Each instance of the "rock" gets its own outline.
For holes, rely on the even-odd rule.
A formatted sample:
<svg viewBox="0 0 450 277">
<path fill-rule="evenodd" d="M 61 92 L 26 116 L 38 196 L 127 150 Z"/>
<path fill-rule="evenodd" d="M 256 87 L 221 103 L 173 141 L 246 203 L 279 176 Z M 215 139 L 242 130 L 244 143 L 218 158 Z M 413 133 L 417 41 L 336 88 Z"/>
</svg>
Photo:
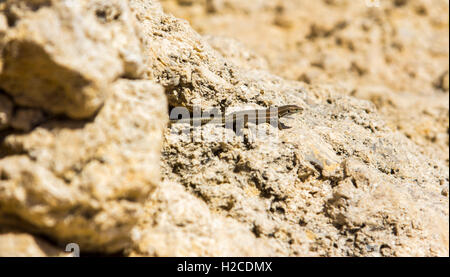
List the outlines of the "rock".
<svg viewBox="0 0 450 277">
<path fill-rule="evenodd" d="M 116 82 L 104 105 L 93 121 L 87 121 L 56 119 L 43 123 L 28 133 L 7 135 L 0 147 L 10 154 L 0 160 L 0 221 L 12 221 L 15 225 L 29 227 L 40 233 L 44 233 L 64 245 L 70 242 L 78 243 L 82 251 L 102 251 L 109 253 L 123 250 L 130 242 L 129 231 L 133 228 L 139 217 L 140 210 L 147 196 L 159 181 L 159 160 L 162 129 L 166 122 L 167 106 L 162 88 L 149 81 L 135 81 L 124 80 Z"/>
<path fill-rule="evenodd" d="M 408 92 L 393 94 L 381 86 L 369 86 L 367 87 L 360 87 L 356 95 L 359 97 L 368 99 L 376 105 L 379 112 L 383 114 L 390 128 L 394 130 L 398 130 L 417 144 L 422 146 L 430 157 L 436 158 L 448 164 L 449 151 L 448 144 L 449 139 L 447 133 L 449 122 L 448 111 L 448 107 L 442 106 L 448 96 L 440 94 L 424 95 L 418 95 Z"/>
<path fill-rule="evenodd" d="M 449 18 L 448 14 L 449 6 L 447 1 L 441 0 L 432 3 L 422 0 L 403 1 L 402 5 L 380 1 L 380 7 L 369 7 L 359 1 L 344 0 L 334 1 L 286 0 L 281 1 L 265 0 L 250 0 L 246 1 L 230 0 L 193 1 L 192 6 L 182 6 L 175 0 L 162 0 L 162 4 L 166 11 L 189 21 L 193 28 L 202 34 L 233 38 L 239 41 L 267 60 L 270 72 L 291 80 L 298 80 L 311 84 L 330 84 L 342 93 L 374 102 L 388 124 L 395 130 L 399 130 L 417 143 L 424 146 L 431 156 L 436 156 L 448 164 L 448 110 L 448 95 Z M 391 99 L 396 103 L 412 104 L 407 108 L 392 106 Z M 422 114 L 423 105 L 430 107 L 434 112 L 430 114 Z M 417 99 L 419 103 L 412 103 L 411 99 Z M 214 13 L 209 12 L 214 5 Z"/>
<path fill-rule="evenodd" d="M 203 66 L 199 79 L 208 81 L 191 83 L 175 89 L 177 98 L 168 97 L 170 105 L 190 106 L 197 101 L 205 109 L 212 107 L 244 109 L 278 104 L 295 104 L 304 108 L 304 113 L 286 121 L 294 128 L 277 133 L 269 128 L 270 137 L 258 137 L 251 129 L 240 138 L 226 132 L 218 133 L 217 127 L 209 126 L 187 136 L 167 131 L 163 154 L 164 179 L 181 183 L 192 193 L 198 195 L 214 210 L 247 226 L 259 238 L 275 238 L 281 246 L 276 255 L 349 256 L 448 256 L 448 199 L 440 184 L 444 180 L 448 183 L 448 93 L 443 89 L 435 90 L 435 78 L 448 70 L 448 17 L 439 15 L 439 9 L 449 7 L 442 1 L 437 6 L 411 1 L 400 8 L 387 5 L 388 14 L 346 1 L 282 1 L 283 8 L 269 5 L 269 1 L 245 1 L 251 9 L 234 6 L 232 0 L 210 14 L 207 6 L 198 1 L 190 7 L 178 7 L 169 0 L 161 2 L 167 10 L 188 20 L 200 33 L 234 37 L 267 59 L 271 71 L 292 80 L 302 76 L 310 85 L 283 80 L 260 70 L 245 70 L 241 67 L 226 71 L 219 70 L 228 62 L 213 56 L 201 40 L 203 54 L 212 62 Z M 410 38 L 425 36 L 441 37 L 437 40 L 416 41 Z M 343 93 L 372 101 L 375 105 L 342 96 Z M 381 30 L 393 30 L 387 41 Z M 330 6 L 343 12 L 330 13 Z M 265 10 L 259 9 L 261 2 L 267 3 Z M 414 28 L 413 22 L 420 22 L 420 28 Z M 222 99 L 223 91 L 228 91 L 228 97 Z M 208 95 L 217 96 L 215 103 Z M 205 7 L 205 13 L 199 12 L 201 7 Z M 188 60 L 185 64 L 199 64 Z M 296 239 L 297 235 L 308 239 Z"/>
<path fill-rule="evenodd" d="M 6 129 L 11 123 L 12 113 L 13 109 L 13 105 L 9 98 L 6 96 L 2 94 L 0 94 L 0 130 Z"/>
<path fill-rule="evenodd" d="M 293 128 L 259 138 L 255 132 L 228 140 L 224 136 L 210 137 L 210 129 L 220 127 L 208 126 L 202 133 L 206 139 L 193 141 L 180 139 L 177 133 L 167 131 L 163 154 L 165 180 L 175 180 L 182 184 L 192 193 L 198 195 L 214 210 L 227 217 L 241 222 L 259 238 L 275 238 L 282 246 L 275 255 L 349 256 L 403 256 L 407 255 L 424 256 L 446 255 L 448 234 L 448 200 L 440 194 L 440 177 L 448 178 L 446 164 L 439 163 L 422 154 L 419 147 L 400 134 L 392 132 L 378 116 L 373 106 L 367 102 L 337 95 L 321 87 L 309 87 L 298 93 L 290 93 L 300 84 L 290 83 L 280 83 L 280 92 L 277 99 L 305 107 L 304 113 L 286 121 Z M 267 76 L 258 80 L 256 74 L 251 87 L 263 86 L 275 81 Z M 308 239 L 294 239 L 297 235 Z"/>
<path fill-rule="evenodd" d="M 449 90 L 449 72 L 448 70 L 442 74 L 437 79 L 435 83 L 436 88 L 440 89 L 445 92 L 448 92 Z"/>
<path fill-rule="evenodd" d="M 446 186 L 442 189 L 441 194 L 446 197 L 448 197 L 449 191 L 449 187 L 448 185 Z"/>
<path fill-rule="evenodd" d="M 9 0 L 2 4 L 2 12 L 7 19 L 8 28 L 2 31 L 0 45 L 1 53 L 0 87 L 13 97 L 15 102 L 20 105 L 37 108 L 56 114 L 63 114 L 73 118 L 87 118 L 93 116 L 104 103 L 113 81 L 120 77 L 137 77 L 142 63 L 140 44 L 137 37 L 133 18 L 126 4 L 122 1 L 77 1 L 73 2 L 59 1 L 31 1 Z"/>
<path fill-rule="evenodd" d="M 139 225 L 133 230 L 134 248 L 130 254 L 132 256 L 178 256 L 182 257 L 189 256 L 269 256 L 275 253 L 276 246 L 274 241 L 271 242 L 267 239 L 259 239 L 245 226 L 232 219 L 228 219 L 212 212 L 206 203 L 185 190 L 183 186 L 176 183 L 162 182 L 148 200 L 145 210 L 145 215 Z"/>
<path fill-rule="evenodd" d="M 290 20 L 288 26 L 282 24 L 265 29 L 264 37 L 270 37 L 270 43 L 259 46 L 279 45 L 279 29 L 302 32 L 305 40 L 318 42 L 315 48 L 301 42 L 297 45 L 307 61 L 299 59 L 294 50 L 267 56 L 270 69 L 290 67 L 289 61 L 295 60 L 294 75 L 314 66 L 317 72 L 305 76 L 310 84 L 285 79 L 268 72 L 256 54 L 235 41 L 201 36 L 187 22 L 165 13 L 157 1 L 79 1 L 71 10 L 64 6 L 68 2 L 54 0 L 26 6 L 35 1 L 7 1 L 1 4 L 0 39 L 2 47 L 0 85 L 16 111 L 33 108 L 46 115 L 43 120 L 21 131 L 11 128 L 10 120 L 5 121 L 8 127 L 0 133 L 0 224 L 14 226 L 31 234 L 43 234 L 61 247 L 69 243 L 79 243 L 81 252 L 137 256 L 448 256 L 448 198 L 442 190 L 449 178 L 448 162 L 434 154 L 427 146 L 390 127 L 392 122 L 377 111 L 377 105 L 348 95 L 358 84 L 371 84 L 374 76 L 387 76 L 385 72 L 372 73 L 372 66 L 380 70 L 386 67 L 390 73 L 397 71 L 381 58 L 367 66 L 364 53 L 377 54 L 365 48 L 367 41 L 359 41 L 360 29 L 371 28 L 366 12 L 352 25 L 355 11 L 351 6 L 348 14 L 342 14 L 300 27 L 291 13 L 299 11 L 296 2 L 283 1 L 287 6 L 281 9 L 275 1 L 224 1 L 224 5 L 217 4 L 214 11 L 220 18 L 225 11 L 243 11 L 250 16 L 255 12 L 277 11 Z M 291 129 L 279 130 L 268 124 L 247 124 L 240 135 L 212 123 L 201 128 L 167 127 L 168 109 L 180 106 L 191 110 L 216 108 L 226 112 L 294 103 L 304 111 L 281 120 Z M 46 70 L 25 66 L 9 50 L 13 42 L 26 49 L 30 40 L 37 51 L 33 59 L 45 62 Z M 63 67 L 65 100 L 43 101 L 45 95 L 53 90 L 38 90 L 42 84 L 53 85 L 58 82 L 47 77 L 61 74 Z M 73 26 L 80 21 L 81 26 L 56 30 L 49 40 L 40 40 L 46 33 L 28 30 L 50 20 Z M 439 61 L 423 71 L 415 67 L 409 70 L 417 76 L 418 83 L 427 82 L 444 72 Z M 322 5 L 346 6 L 349 2 L 344 0 L 304 5 L 303 19 L 330 8 Z M 430 114 L 431 122 L 449 111 L 447 106 L 438 105 L 422 111 Z M 75 62 L 73 53 L 86 53 L 85 44 L 93 47 L 90 59 L 79 58 L 79 63 L 62 63 L 63 58 Z M 321 82 L 328 74 L 348 78 L 356 83 Z M 183 1 L 176 2 L 194 8 L 203 7 L 205 1 Z M 411 85 L 385 82 L 389 92 Z M 446 145 L 440 126 L 430 133 Z M 80 88 L 69 77 L 78 76 L 89 84 Z M 37 86 L 17 82 L 31 76 L 36 79 Z M 400 41 L 421 49 L 427 47 L 401 37 Z M 369 18 L 385 19 L 375 10 Z M 392 62 L 402 68 L 409 68 L 393 57 Z M 71 42 L 66 55 L 60 45 Z M 243 32 L 253 30 L 250 24 L 242 27 Z M 262 35 L 249 32 L 248 40 Z M 130 55 L 118 54 L 125 47 Z M 327 48 L 331 41 L 341 46 Z M 98 38 L 82 34 L 103 34 Z M 272 16 L 263 22 L 275 23 Z M 409 9 L 409 2 L 398 9 Z M 241 15 L 236 23 L 247 20 Z M 33 95 L 33 103 L 24 101 Z"/>
<path fill-rule="evenodd" d="M 268 70 L 268 65 L 266 60 L 259 56 L 258 56 L 244 45 L 238 41 L 230 38 L 218 36 L 208 35 L 204 37 L 210 45 L 229 61 L 233 63 L 235 66 L 248 69 Z"/>
<path fill-rule="evenodd" d="M 18 130 L 26 131 L 30 131 L 33 127 L 39 123 L 41 123 L 44 118 L 44 116 L 41 110 L 37 109 L 23 109 L 21 108 L 16 111 L 14 116 L 11 121 L 11 127 Z"/>
<path fill-rule="evenodd" d="M 12 232 L 4 232 L 0 234 L 0 257 L 47 257 L 51 256 L 55 257 L 62 256 L 68 256 L 68 254 L 44 241 L 42 239 L 38 238 L 26 233 Z"/>
<path fill-rule="evenodd" d="M 62 245 L 72 242 L 78 243 L 82 251 L 97 251 L 107 253 L 121 251 L 131 243 L 129 232 L 135 226 L 145 199 L 160 179 L 159 164 L 162 130 L 166 123 L 167 105 L 162 87 L 149 80 L 134 80 L 142 75 L 143 57 L 135 18 L 126 1 L 10 1 L 1 3 L 0 46 L 2 53 L 0 57 L 1 117 L 2 128 L 11 127 L 0 135 L 0 223 L 9 224 L 48 236 Z M 16 109 L 12 115 L 12 105 Z"/>
</svg>

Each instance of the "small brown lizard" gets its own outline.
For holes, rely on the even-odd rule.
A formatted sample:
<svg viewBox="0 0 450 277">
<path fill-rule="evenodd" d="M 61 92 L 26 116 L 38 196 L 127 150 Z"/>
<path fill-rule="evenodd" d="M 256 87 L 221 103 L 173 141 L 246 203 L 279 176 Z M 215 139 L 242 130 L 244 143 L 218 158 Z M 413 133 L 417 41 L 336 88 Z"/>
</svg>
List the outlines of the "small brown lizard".
<svg viewBox="0 0 450 277">
<path fill-rule="evenodd" d="M 195 127 L 207 124 L 219 124 L 227 128 L 232 128 L 236 131 L 240 130 L 248 122 L 255 123 L 253 124 L 269 123 L 280 130 L 291 128 L 291 127 L 284 125 L 280 120 L 282 117 L 300 112 L 304 109 L 296 105 L 286 105 L 278 107 L 270 107 L 266 109 L 257 109 L 240 111 L 234 112 L 224 116 L 216 117 L 197 117 L 181 119 L 171 119 L 170 124 L 182 123 L 189 124 Z"/>
</svg>

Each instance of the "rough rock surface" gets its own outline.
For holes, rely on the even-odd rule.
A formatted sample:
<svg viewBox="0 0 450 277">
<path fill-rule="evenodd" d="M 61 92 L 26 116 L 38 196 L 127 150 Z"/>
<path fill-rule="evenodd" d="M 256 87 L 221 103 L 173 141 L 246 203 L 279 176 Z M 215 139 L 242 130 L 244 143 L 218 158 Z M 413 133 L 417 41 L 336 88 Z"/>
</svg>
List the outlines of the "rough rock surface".
<svg viewBox="0 0 450 277">
<path fill-rule="evenodd" d="M 162 129 L 164 125 L 167 111 L 162 88 L 149 81 L 135 81 L 123 80 L 112 86 L 113 90 L 98 115 L 91 121 L 66 120 L 58 119 L 46 121 L 27 134 L 14 133 L 6 135 L 1 146 L 3 157 L 0 161 L 0 223 L 7 223 L 45 234 L 64 244 L 76 241 L 84 251 L 99 251 L 114 252 L 123 249 L 130 241 L 128 233 L 137 221 L 146 197 L 159 181 L 159 162 Z"/>
<path fill-rule="evenodd" d="M 202 37 L 187 22 L 164 13 L 158 2 L 137 0 L 93 1 L 11 1 L 0 3 L 0 137 L 0 224 L 28 233 L 45 235 L 50 244 L 78 243 L 82 252 L 113 253 L 135 256 L 230 256 L 449 256 L 448 161 L 435 157 L 429 147 L 393 128 L 372 103 L 346 95 L 341 84 L 287 80 L 266 71 L 272 65 L 235 40 L 219 37 Z M 196 105 L 206 110 L 216 106 L 224 111 L 295 103 L 303 108 L 303 112 L 282 120 L 292 128 L 281 131 L 266 124 L 255 126 L 250 123 L 239 137 L 231 130 L 212 125 L 186 132 L 183 126 L 165 128 L 168 116 L 167 107 L 185 106 L 192 111 Z M 248 14 L 252 14 L 256 2 L 264 9 L 264 1 L 206 1 L 206 10 L 216 13 L 231 3 Z M 27 66 L 33 50 L 33 63 L 41 62 L 43 68 Z M 439 81 L 442 88 L 446 87 L 444 75 Z M 281 26 L 291 26 L 279 18 Z M 348 3 L 344 1 L 325 1 L 331 3 Z"/>
<path fill-rule="evenodd" d="M 10 125 L 12 116 L 13 105 L 12 103 L 6 95 L 0 94 L 0 131 L 7 128 Z"/>
<path fill-rule="evenodd" d="M 3 31 L 2 58 L 0 81 L 1 87 L 11 95 L 16 103 L 23 106 L 37 107 L 55 114 L 64 114 L 74 118 L 86 118 L 93 115 L 103 103 L 111 82 L 121 76 L 138 76 L 137 68 L 142 62 L 140 47 L 131 16 L 124 1 L 112 1 L 108 4 L 97 1 L 7 1 L 3 8 L 2 21 L 7 23 L 8 29 Z"/>
<path fill-rule="evenodd" d="M 163 155 L 165 162 L 165 178 L 178 181 L 209 204 L 215 211 L 245 224 L 257 236 L 283 244 L 276 251 L 276 255 L 371 255 L 375 256 L 388 255 L 402 256 L 407 255 L 448 255 L 448 198 L 440 194 L 448 180 L 448 173 L 445 164 L 437 162 L 422 154 L 420 148 L 400 133 L 391 131 L 375 112 L 374 107 L 367 102 L 332 94 L 328 89 L 317 87 L 306 88 L 302 93 L 293 91 L 299 84 L 278 84 L 277 90 L 291 93 L 280 93 L 276 99 L 300 105 L 305 109 L 302 115 L 286 122 L 294 128 L 277 133 L 276 129 L 267 130 L 272 134 L 261 138 L 250 132 L 241 139 L 230 134 L 233 139 L 225 141 L 222 134 L 208 139 L 195 141 L 180 139 L 178 134 L 167 132 Z M 251 87 L 269 81 L 275 83 L 277 79 L 255 74 Z M 205 127 L 204 136 L 212 136 L 214 127 Z"/>
<path fill-rule="evenodd" d="M 162 87 L 149 80 L 118 79 L 139 75 L 142 55 L 131 12 L 126 1 L 7 1 L 3 4 L 1 18 L 8 18 L 9 26 L 2 30 L 0 83 L 2 104 L 1 114 L 3 131 L 0 147 L 0 223 L 42 234 L 63 245 L 72 242 L 78 243 L 83 251 L 110 252 L 120 251 L 131 243 L 129 232 L 137 222 L 146 198 L 160 179 L 159 163 L 163 129 L 167 119 L 167 104 Z"/>
<path fill-rule="evenodd" d="M 48 243 L 44 240 L 25 233 L 21 233 L 10 231 L 3 231 L 3 229 L 0 233 L 0 257 L 49 257 L 47 256 L 56 257 L 60 257 L 69 256 L 68 254 Z"/>
<path fill-rule="evenodd" d="M 149 255 L 154 256 L 273 256 L 276 245 L 271 247 L 265 238 L 256 238 L 250 229 L 231 218 L 227 218 L 214 212 L 209 205 L 188 191 L 178 183 L 163 182 L 152 195 L 147 203 L 146 210 L 146 215 L 140 223 L 138 227 L 133 230 L 132 236 L 135 246 L 129 254 L 133 256 Z"/>
<path fill-rule="evenodd" d="M 372 101 L 392 129 L 397 129 L 438 158 L 448 163 L 449 93 L 448 87 L 449 71 L 449 3 L 445 0 L 364 1 L 340 0 L 314 1 L 306 0 L 162 0 L 165 11 L 188 20 L 194 28 L 202 34 L 235 38 L 267 60 L 270 72 L 288 79 L 301 81 L 311 84 L 330 84 L 341 93 Z M 366 6 L 370 2 L 378 5 Z"/>
</svg>

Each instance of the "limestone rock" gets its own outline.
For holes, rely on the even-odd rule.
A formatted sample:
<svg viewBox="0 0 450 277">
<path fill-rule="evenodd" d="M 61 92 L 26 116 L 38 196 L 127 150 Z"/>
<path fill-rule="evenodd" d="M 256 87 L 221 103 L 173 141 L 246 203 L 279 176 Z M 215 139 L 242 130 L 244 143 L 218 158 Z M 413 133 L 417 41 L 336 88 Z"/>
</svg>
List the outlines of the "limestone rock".
<svg viewBox="0 0 450 277">
<path fill-rule="evenodd" d="M 10 125 L 12 116 L 13 106 L 12 102 L 10 100 L 6 95 L 0 94 L 0 130 L 6 129 Z"/>
<path fill-rule="evenodd" d="M 12 232 L 2 232 L 0 235 L 0 257 L 46 257 L 50 256 L 54 257 L 63 256 L 68 256 L 68 254 L 46 242 L 41 239 L 26 233 Z"/>
<path fill-rule="evenodd" d="M 0 222 L 45 235 L 62 245 L 72 242 L 79 243 L 81 251 L 112 252 L 121 251 L 131 243 L 129 232 L 135 226 L 145 199 L 160 179 L 159 164 L 162 130 L 166 123 L 167 113 L 167 103 L 162 87 L 148 80 L 132 80 L 142 75 L 143 57 L 135 18 L 126 1 L 18 1 L 11 0 L 0 3 L 0 86 L 2 90 L 0 96 L 0 127 L 4 129 L 0 135 Z"/>
<path fill-rule="evenodd" d="M 421 149 L 401 134 L 392 132 L 378 116 L 373 106 L 367 102 L 339 96 L 322 87 L 308 87 L 301 93 L 280 93 L 277 99 L 305 107 L 304 113 L 285 122 L 293 128 L 279 132 L 268 125 L 270 136 L 258 137 L 256 132 L 250 131 L 241 138 L 235 136 L 230 140 L 224 136 L 210 137 L 212 126 L 205 127 L 202 135 L 208 138 L 191 141 L 194 137 L 184 140 L 175 132 L 167 131 L 163 154 L 165 179 L 178 181 L 221 214 L 245 224 L 259 238 L 276 238 L 281 245 L 276 255 L 355 256 L 445 256 L 448 252 L 448 198 L 441 194 L 442 186 L 440 180 L 449 180 L 446 166 L 421 153 Z M 257 81 L 255 76 L 253 87 L 276 81 L 265 76 Z M 299 84 L 280 84 L 280 91 L 287 92 L 294 90 Z"/>
<path fill-rule="evenodd" d="M 449 116 L 448 94 L 449 48 L 449 5 L 447 0 L 439 0 L 432 2 L 424 0 L 394 1 L 379 1 L 380 7 L 365 5 L 364 1 L 341 0 L 336 1 L 284 0 L 277 1 L 269 0 L 196 0 L 186 7 L 177 0 L 161 0 L 165 11 L 190 22 L 194 29 L 202 34 L 233 38 L 241 42 L 267 60 L 270 72 L 291 80 L 297 80 L 311 84 L 329 84 L 342 93 L 374 102 L 388 124 L 395 130 L 399 130 L 417 143 L 425 147 L 431 156 L 436 156 L 448 164 Z"/>
<path fill-rule="evenodd" d="M 36 125 L 42 122 L 44 118 L 44 116 L 41 110 L 38 109 L 22 108 L 16 111 L 14 116 L 11 121 L 11 127 L 17 130 L 28 131 L 29 131 Z"/>
<path fill-rule="evenodd" d="M 198 38 L 193 49 L 202 49 L 208 63 L 201 63 L 198 75 L 203 82 L 194 81 L 181 84 L 182 88 L 168 86 L 169 104 L 187 106 L 197 103 L 206 109 L 210 107 L 246 109 L 252 107 L 262 108 L 274 104 L 295 104 L 305 108 L 303 113 L 286 120 L 291 129 L 278 133 L 269 126 L 262 126 L 271 136 L 258 137 L 252 126 L 240 138 L 217 127 L 207 126 L 194 133 L 180 134 L 176 130 L 166 131 L 163 158 L 164 179 L 179 182 L 220 214 L 244 224 L 259 238 L 275 238 L 281 247 L 277 249 L 276 255 L 355 256 L 448 256 L 448 95 L 446 88 L 448 65 L 448 15 L 439 12 L 449 8 L 444 0 L 431 5 L 421 1 L 408 1 L 405 5 L 383 4 L 382 9 L 370 8 L 352 1 L 246 1 L 243 7 L 231 0 L 214 6 L 213 12 L 205 1 L 192 1 L 191 6 L 179 6 L 176 1 L 164 0 L 164 9 L 188 20 L 200 33 L 235 37 L 267 59 L 271 71 L 290 79 L 306 81 L 309 85 L 281 79 L 261 70 L 251 70 L 229 65 L 227 55 L 223 59 L 215 54 Z M 198 60 L 180 59 L 188 66 L 198 67 Z M 372 104 L 341 95 L 350 95 L 370 100 Z M 174 57 L 183 53 L 176 43 Z M 234 55 L 244 63 L 245 59 Z"/>
<path fill-rule="evenodd" d="M 32 234 L 44 234 L 61 247 L 70 242 L 79 243 L 81 252 L 112 253 L 140 256 L 448 256 L 448 181 L 448 161 L 434 155 L 427 143 L 396 129 L 377 109 L 377 103 L 351 97 L 352 86 L 322 79 L 328 74 L 353 80 L 363 92 L 375 76 L 391 77 L 380 70 L 387 66 L 391 72 L 412 66 L 394 58 L 390 68 L 385 59 L 372 61 L 376 71 L 372 74 L 362 61 L 375 53 L 364 48 L 367 42 L 359 39 L 359 28 L 370 28 L 366 18 L 382 21 L 387 16 L 377 11 L 365 12 L 356 25 L 351 24 L 355 10 L 330 18 L 321 18 L 320 24 L 299 26 L 292 15 L 298 8 L 294 1 L 207 1 L 215 5 L 205 10 L 221 17 L 224 11 L 244 11 L 235 22 L 244 22 L 246 16 L 258 11 L 273 25 L 264 32 L 271 42 L 258 47 L 279 46 L 279 29 L 302 32 L 305 40 L 317 43 L 312 46 L 302 42 L 287 45 L 293 49 L 298 46 L 308 63 L 282 48 L 268 62 L 269 68 L 290 68 L 294 59 L 293 73 L 308 73 L 310 84 L 284 79 L 269 72 L 250 49 L 231 40 L 216 40 L 198 33 L 185 21 L 164 13 L 159 3 L 153 0 L 79 1 L 11 1 L 1 3 L 0 38 L 2 48 L 0 82 L 6 105 L 0 105 L 4 128 L 0 133 L 0 224 L 13 226 Z M 303 112 L 280 120 L 291 128 L 280 131 L 268 124 L 248 124 L 239 137 L 231 130 L 210 124 L 200 128 L 166 127 L 168 108 L 182 106 L 192 110 L 198 106 L 205 110 L 214 107 L 226 112 L 294 103 L 303 108 Z M 416 84 L 424 82 L 442 96 L 447 92 L 431 84 L 446 70 L 440 60 L 421 71 L 415 67 L 409 70 L 417 76 Z M 437 105 L 421 111 L 433 122 L 442 117 L 442 125 L 428 133 L 445 146 L 445 117 L 448 106 Z M 308 3 L 302 17 L 311 18 L 311 11 L 320 15 L 326 5 L 341 7 L 350 3 L 344 0 Z M 28 59 L 19 59 L 12 50 L 27 50 L 36 49 L 34 61 L 43 61 L 45 68 L 23 66 Z M 29 125 L 11 124 L 26 109 L 38 109 L 45 116 L 38 122 L 30 122 L 33 117 L 21 115 Z M 399 32 L 399 40 L 420 50 L 431 46 L 408 40 Z M 249 40 L 262 35 L 250 32 L 257 22 L 242 27 Z M 413 85 L 385 82 L 390 92 Z M 43 85 L 56 87 L 60 74 L 64 80 L 63 90 L 43 89 Z M 51 104 L 46 95 L 68 95 Z M 42 30 L 49 22 L 62 23 L 47 32 Z M 402 20 L 393 24 L 417 32 Z M 205 5 L 205 1 L 184 1 L 192 6 Z M 88 83 L 80 88 L 73 76 Z M 439 46 L 430 50 L 448 56 Z M 266 14 L 267 10 L 277 12 L 278 19 Z M 341 46 L 328 49 L 331 41 Z M 19 82 L 22 78 L 31 78 L 32 82 Z M 66 8 L 67 3 L 74 3 L 75 7 Z M 437 15 L 434 24 L 441 24 Z"/>
<path fill-rule="evenodd" d="M 133 17 L 124 1 L 36 1 L 8 0 L 1 4 L 0 10 L 7 20 L 8 28 L 0 30 L 1 67 L 0 72 L 0 87 L 14 98 L 15 103 L 29 107 L 40 108 L 55 114 L 63 114 L 73 118 L 86 118 L 92 116 L 103 104 L 110 89 L 110 84 L 119 77 L 139 77 L 142 60 L 140 44 L 137 38 Z"/>
<path fill-rule="evenodd" d="M 163 181 L 148 200 L 145 210 L 145 215 L 139 225 L 133 231 L 132 237 L 135 243 L 134 249 L 129 255 L 136 256 L 194 256 L 270 256 L 275 253 L 276 243 L 272 240 L 272 245 L 265 239 L 259 239 L 243 225 L 232 219 L 228 219 L 212 212 L 206 203 L 185 190 L 182 185 Z"/>
<path fill-rule="evenodd" d="M 43 123 L 28 133 L 7 135 L 1 147 L 8 155 L 0 160 L 0 221 L 26 227 L 36 232 L 45 234 L 65 245 L 70 242 L 78 243 L 82 251 L 98 251 L 113 252 L 122 250 L 130 241 L 128 232 L 133 228 L 139 217 L 139 213 L 146 197 L 159 181 L 159 156 L 162 129 L 165 124 L 167 115 L 165 98 L 161 87 L 149 81 L 132 81 L 117 81 L 104 105 L 93 121 L 53 119 Z"/>
<path fill-rule="evenodd" d="M 267 61 L 263 58 L 257 55 L 249 49 L 244 45 L 238 41 L 230 38 L 218 36 L 208 35 L 204 37 L 210 45 L 229 61 L 233 62 L 234 65 L 243 68 L 249 69 L 268 70 L 268 66 Z"/>
</svg>

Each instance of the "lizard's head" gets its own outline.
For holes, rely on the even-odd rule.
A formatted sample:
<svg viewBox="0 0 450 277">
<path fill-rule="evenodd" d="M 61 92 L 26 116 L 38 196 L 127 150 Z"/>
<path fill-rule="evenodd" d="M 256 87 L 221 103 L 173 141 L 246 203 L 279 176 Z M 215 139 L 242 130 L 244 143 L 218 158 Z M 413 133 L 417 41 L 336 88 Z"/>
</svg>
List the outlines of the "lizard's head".
<svg viewBox="0 0 450 277">
<path fill-rule="evenodd" d="M 286 105 L 284 106 L 278 107 L 278 113 L 280 117 L 297 113 L 303 110 L 304 109 L 296 105 Z"/>
</svg>

